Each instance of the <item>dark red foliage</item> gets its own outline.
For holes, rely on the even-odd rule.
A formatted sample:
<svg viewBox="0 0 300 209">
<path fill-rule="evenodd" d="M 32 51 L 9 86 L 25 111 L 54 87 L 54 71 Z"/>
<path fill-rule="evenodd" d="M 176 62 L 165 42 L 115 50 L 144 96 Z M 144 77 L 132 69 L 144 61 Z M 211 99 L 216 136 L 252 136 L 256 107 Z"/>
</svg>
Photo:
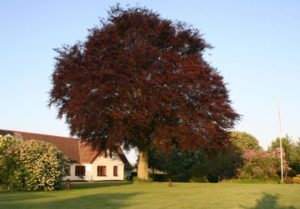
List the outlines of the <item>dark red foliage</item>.
<svg viewBox="0 0 300 209">
<path fill-rule="evenodd" d="M 161 18 L 158 14 L 143 8 L 135 8 L 123 9 L 116 5 L 109 13 L 109 17 L 101 26 L 91 29 L 90 33 L 85 42 L 58 49 L 57 62 L 52 76 L 53 86 L 51 93 L 50 105 L 57 105 L 60 117 L 65 116 L 72 134 L 91 142 L 98 146 L 110 147 L 116 145 L 145 149 L 151 145 L 161 150 L 167 150 L 174 146 L 183 150 L 189 150 L 201 147 L 212 148 L 222 146 L 227 141 L 228 135 L 227 131 L 234 126 L 234 122 L 239 118 L 238 114 L 232 109 L 226 88 L 221 75 L 204 61 L 202 55 L 205 49 L 210 47 L 202 38 L 198 31 L 180 23 L 175 24 L 169 20 Z"/>
</svg>

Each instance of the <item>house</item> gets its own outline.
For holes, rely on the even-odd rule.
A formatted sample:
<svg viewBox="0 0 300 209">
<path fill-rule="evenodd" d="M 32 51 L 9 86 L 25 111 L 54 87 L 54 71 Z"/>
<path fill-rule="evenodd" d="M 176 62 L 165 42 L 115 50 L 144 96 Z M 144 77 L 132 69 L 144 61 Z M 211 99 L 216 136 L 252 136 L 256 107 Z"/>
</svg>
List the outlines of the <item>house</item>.
<svg viewBox="0 0 300 209">
<path fill-rule="evenodd" d="M 0 129 L 0 135 L 4 135 L 9 134 L 17 137 L 23 140 L 33 140 L 44 141 L 53 144 L 67 156 L 70 162 L 70 166 L 67 170 L 67 176 L 64 177 L 64 180 L 69 179 L 72 181 L 89 181 L 112 180 L 122 180 L 126 177 L 124 176 L 130 168 L 130 165 L 125 155 L 120 147 L 118 147 L 114 150 L 103 150 L 101 151 L 93 149 L 90 145 L 78 139 L 73 138 L 41 134 L 24 132 L 20 131 L 4 130 Z"/>
</svg>

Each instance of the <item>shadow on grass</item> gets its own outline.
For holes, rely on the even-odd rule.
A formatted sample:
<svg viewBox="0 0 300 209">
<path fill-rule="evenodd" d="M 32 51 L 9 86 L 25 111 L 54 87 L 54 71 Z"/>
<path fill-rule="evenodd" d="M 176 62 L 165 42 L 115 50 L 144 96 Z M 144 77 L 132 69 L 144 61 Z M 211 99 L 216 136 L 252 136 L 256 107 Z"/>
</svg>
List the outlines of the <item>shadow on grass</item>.
<svg viewBox="0 0 300 209">
<path fill-rule="evenodd" d="M 110 181 L 106 182 L 71 182 L 71 190 L 74 189 L 87 189 L 100 188 L 104 187 L 121 186 L 128 185 L 132 184 L 132 182 L 124 181 Z M 61 190 L 65 190 L 65 184 L 63 184 L 61 188 Z"/>
<path fill-rule="evenodd" d="M 138 195 L 138 193 L 122 193 L 100 194 L 86 194 L 68 195 L 60 194 L 64 196 L 53 195 L 45 193 L 38 193 L 40 194 L 32 193 L 22 193 L 26 196 L 24 197 L 21 193 L 13 199 L 0 200 L 0 208 L 11 209 L 73 209 L 93 209 L 97 208 L 114 209 L 120 209 L 128 206 L 128 200 L 132 197 Z"/>
<path fill-rule="evenodd" d="M 257 202 L 255 206 L 253 207 L 249 207 L 241 206 L 242 208 L 249 209 L 296 209 L 295 207 L 291 205 L 287 206 L 283 206 L 278 204 L 278 195 L 273 195 L 265 193 L 264 193 L 262 198 L 257 200 Z"/>
<path fill-rule="evenodd" d="M 123 186 L 133 184 L 133 182 L 125 181 L 107 181 L 103 182 L 98 181 L 100 182 L 71 182 L 71 185 L 70 190 L 76 189 L 90 189 L 107 187 L 118 186 Z M 0 194 L 2 193 L 6 193 L 17 192 L 19 191 L 11 191 L 5 190 L 0 188 Z M 59 190 L 66 190 L 66 187 L 65 182 L 64 182 Z"/>
</svg>

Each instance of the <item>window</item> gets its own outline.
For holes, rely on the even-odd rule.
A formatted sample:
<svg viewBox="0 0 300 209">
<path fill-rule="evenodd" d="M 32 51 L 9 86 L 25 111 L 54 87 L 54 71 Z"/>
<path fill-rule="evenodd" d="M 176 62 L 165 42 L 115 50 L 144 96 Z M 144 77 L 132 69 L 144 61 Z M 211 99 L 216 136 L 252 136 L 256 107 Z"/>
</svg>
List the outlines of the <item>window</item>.
<svg viewBox="0 0 300 209">
<path fill-rule="evenodd" d="M 113 174 L 114 176 L 118 176 L 118 166 L 114 166 L 113 169 Z"/>
<path fill-rule="evenodd" d="M 108 156 L 108 154 L 111 159 L 113 155 L 112 150 L 109 150 L 107 149 L 103 151 L 104 153 L 104 157 L 107 158 Z"/>
<path fill-rule="evenodd" d="M 70 171 L 71 167 L 69 166 L 67 166 L 65 170 L 65 172 L 66 176 L 70 176 Z"/>
<path fill-rule="evenodd" d="M 106 176 L 106 166 L 98 166 L 97 169 L 97 175 L 100 176 Z"/>
<path fill-rule="evenodd" d="M 110 158 L 112 158 L 112 150 L 109 150 Z"/>
<path fill-rule="evenodd" d="M 85 176 L 85 166 L 75 166 L 75 176 Z"/>
</svg>

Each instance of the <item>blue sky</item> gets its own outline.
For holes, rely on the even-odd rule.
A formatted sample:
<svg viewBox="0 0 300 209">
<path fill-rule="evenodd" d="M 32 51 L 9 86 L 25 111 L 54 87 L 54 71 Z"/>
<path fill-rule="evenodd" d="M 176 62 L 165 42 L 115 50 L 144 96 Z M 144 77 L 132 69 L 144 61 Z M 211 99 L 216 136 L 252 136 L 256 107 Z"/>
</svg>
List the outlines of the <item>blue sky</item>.
<svg viewBox="0 0 300 209">
<path fill-rule="evenodd" d="M 261 145 L 266 148 L 275 137 L 279 135 L 278 116 L 276 106 L 276 98 L 280 103 L 283 125 L 283 133 L 298 139 L 300 135 L 300 99 L 299 95 L 300 85 L 299 79 L 300 75 L 300 2 L 296 0 L 267 0 L 263 1 L 255 0 L 240 1 L 236 0 L 222 1 L 212 0 L 202 1 L 198 0 L 184 1 L 170 0 L 134 1 L 99 1 L 87 0 L 83 1 L 69 0 L 60 1 L 56 0 L 34 1 L 1 0 L 0 5 L 0 92 L 1 98 L 0 107 L 0 128 L 61 135 L 68 136 L 68 126 L 63 121 L 56 118 L 56 109 L 47 107 L 49 96 L 48 92 L 51 88 L 50 77 L 54 67 L 54 58 L 57 54 L 52 50 L 65 44 L 72 44 L 78 41 L 83 41 L 88 34 L 87 29 L 98 24 L 99 17 L 106 17 L 106 11 L 117 2 L 124 6 L 128 4 L 144 6 L 160 13 L 162 17 L 185 22 L 200 30 L 204 37 L 214 48 L 205 54 L 206 60 L 222 74 L 229 90 L 233 106 L 242 117 L 236 127 L 237 130 L 249 132 L 259 139 Z"/>
</svg>

